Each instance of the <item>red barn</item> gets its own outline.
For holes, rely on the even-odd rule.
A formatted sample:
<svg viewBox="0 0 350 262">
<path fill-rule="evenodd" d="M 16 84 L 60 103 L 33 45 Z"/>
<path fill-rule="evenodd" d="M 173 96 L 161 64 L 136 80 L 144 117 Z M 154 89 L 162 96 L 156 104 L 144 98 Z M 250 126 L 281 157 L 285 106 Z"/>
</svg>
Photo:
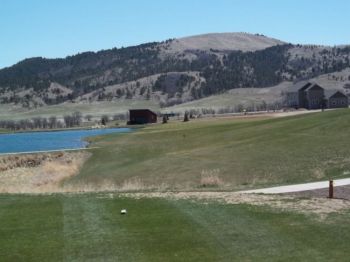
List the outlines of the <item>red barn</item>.
<svg viewBox="0 0 350 262">
<path fill-rule="evenodd" d="M 156 123 L 157 121 L 157 114 L 148 109 L 135 109 L 133 110 L 129 110 L 129 114 L 130 118 L 128 124 L 132 125 L 135 124 L 141 124 Z"/>
</svg>

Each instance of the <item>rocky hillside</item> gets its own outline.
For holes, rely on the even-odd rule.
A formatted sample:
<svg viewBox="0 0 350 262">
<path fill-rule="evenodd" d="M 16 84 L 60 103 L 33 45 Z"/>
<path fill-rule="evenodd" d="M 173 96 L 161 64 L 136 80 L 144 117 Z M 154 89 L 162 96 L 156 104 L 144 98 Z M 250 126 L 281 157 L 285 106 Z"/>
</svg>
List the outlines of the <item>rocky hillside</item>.
<svg viewBox="0 0 350 262">
<path fill-rule="evenodd" d="M 223 34 L 210 34 L 169 40 L 157 43 L 149 43 L 141 45 L 117 49 L 104 50 L 97 52 L 88 52 L 60 59 L 31 58 L 22 61 L 11 67 L 0 70 L 0 103 L 11 103 L 21 105 L 28 108 L 44 105 L 58 104 L 66 101 L 85 102 L 125 99 L 150 99 L 158 101 L 162 107 L 182 103 L 225 92 L 231 89 L 247 87 L 259 88 L 277 85 L 285 81 L 295 81 L 314 78 L 321 75 L 338 72 L 350 67 L 350 46 L 334 47 L 293 45 L 261 35 L 255 35 L 243 33 L 225 33 Z"/>
</svg>

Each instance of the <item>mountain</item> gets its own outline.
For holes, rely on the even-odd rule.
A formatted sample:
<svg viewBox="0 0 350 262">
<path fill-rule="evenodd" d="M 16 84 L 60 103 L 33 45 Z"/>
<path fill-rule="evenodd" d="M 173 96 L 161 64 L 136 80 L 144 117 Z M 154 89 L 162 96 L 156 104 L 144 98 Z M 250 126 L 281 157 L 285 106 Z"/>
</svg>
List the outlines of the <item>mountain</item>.
<svg viewBox="0 0 350 262">
<path fill-rule="evenodd" d="M 261 88 L 277 85 L 285 81 L 294 82 L 340 71 L 350 67 L 350 46 L 331 47 L 310 45 L 306 46 L 290 44 L 261 35 L 256 35 L 244 33 L 222 33 L 201 35 L 139 45 L 119 49 L 115 48 L 96 52 L 87 52 L 58 59 L 49 59 L 38 57 L 24 60 L 10 67 L 0 70 L 0 104 L 15 104 L 30 108 L 45 105 L 58 104 L 66 101 L 83 102 L 128 99 L 152 100 L 158 101 L 161 106 L 170 106 L 226 92 L 231 89 L 249 87 Z"/>
</svg>

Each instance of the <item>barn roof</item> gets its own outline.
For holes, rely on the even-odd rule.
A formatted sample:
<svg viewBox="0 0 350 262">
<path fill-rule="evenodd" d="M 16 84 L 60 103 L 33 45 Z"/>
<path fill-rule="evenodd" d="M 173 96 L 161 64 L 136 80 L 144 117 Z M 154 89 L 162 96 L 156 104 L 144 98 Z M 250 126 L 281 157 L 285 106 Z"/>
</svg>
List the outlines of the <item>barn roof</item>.
<svg viewBox="0 0 350 262">
<path fill-rule="evenodd" d="M 154 114 L 155 115 L 157 114 L 149 109 L 131 109 L 129 110 L 130 114 L 132 112 L 148 112 Z"/>
</svg>

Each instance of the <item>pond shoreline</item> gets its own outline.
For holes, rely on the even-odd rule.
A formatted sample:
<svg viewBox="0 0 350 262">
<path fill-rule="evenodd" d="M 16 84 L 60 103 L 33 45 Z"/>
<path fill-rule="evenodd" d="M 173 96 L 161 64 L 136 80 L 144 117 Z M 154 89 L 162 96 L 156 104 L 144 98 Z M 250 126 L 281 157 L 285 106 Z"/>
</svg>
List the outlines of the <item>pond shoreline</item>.
<svg viewBox="0 0 350 262">
<path fill-rule="evenodd" d="M 87 127 L 66 128 L 56 129 L 39 129 L 21 130 L 15 131 L 5 130 L 1 130 L 0 135 L 14 134 L 29 133 L 51 132 L 71 131 L 88 130 L 95 130 L 114 129 L 122 129 L 126 128 L 131 129 L 137 129 L 140 127 L 132 127 L 125 125 L 127 126 L 109 126 L 98 128 L 92 128 L 91 126 Z"/>
<path fill-rule="evenodd" d="M 23 155 L 30 154 L 39 154 L 54 153 L 63 152 L 80 151 L 85 150 L 96 149 L 100 147 L 82 147 L 84 148 L 80 148 L 64 149 L 50 150 L 42 151 L 38 151 L 24 152 L 6 153 L 0 153 L 0 157 L 3 156 Z"/>
<path fill-rule="evenodd" d="M 3 146 L 0 149 L 0 156 L 9 155 L 18 155 L 40 153 L 60 152 L 67 151 L 75 151 L 91 149 L 90 144 L 90 139 L 94 137 L 114 133 L 128 133 L 134 130 L 130 128 L 105 128 L 101 129 L 77 129 L 33 132 L 22 132 L 2 134 L 0 136 L 0 144 Z"/>
</svg>

